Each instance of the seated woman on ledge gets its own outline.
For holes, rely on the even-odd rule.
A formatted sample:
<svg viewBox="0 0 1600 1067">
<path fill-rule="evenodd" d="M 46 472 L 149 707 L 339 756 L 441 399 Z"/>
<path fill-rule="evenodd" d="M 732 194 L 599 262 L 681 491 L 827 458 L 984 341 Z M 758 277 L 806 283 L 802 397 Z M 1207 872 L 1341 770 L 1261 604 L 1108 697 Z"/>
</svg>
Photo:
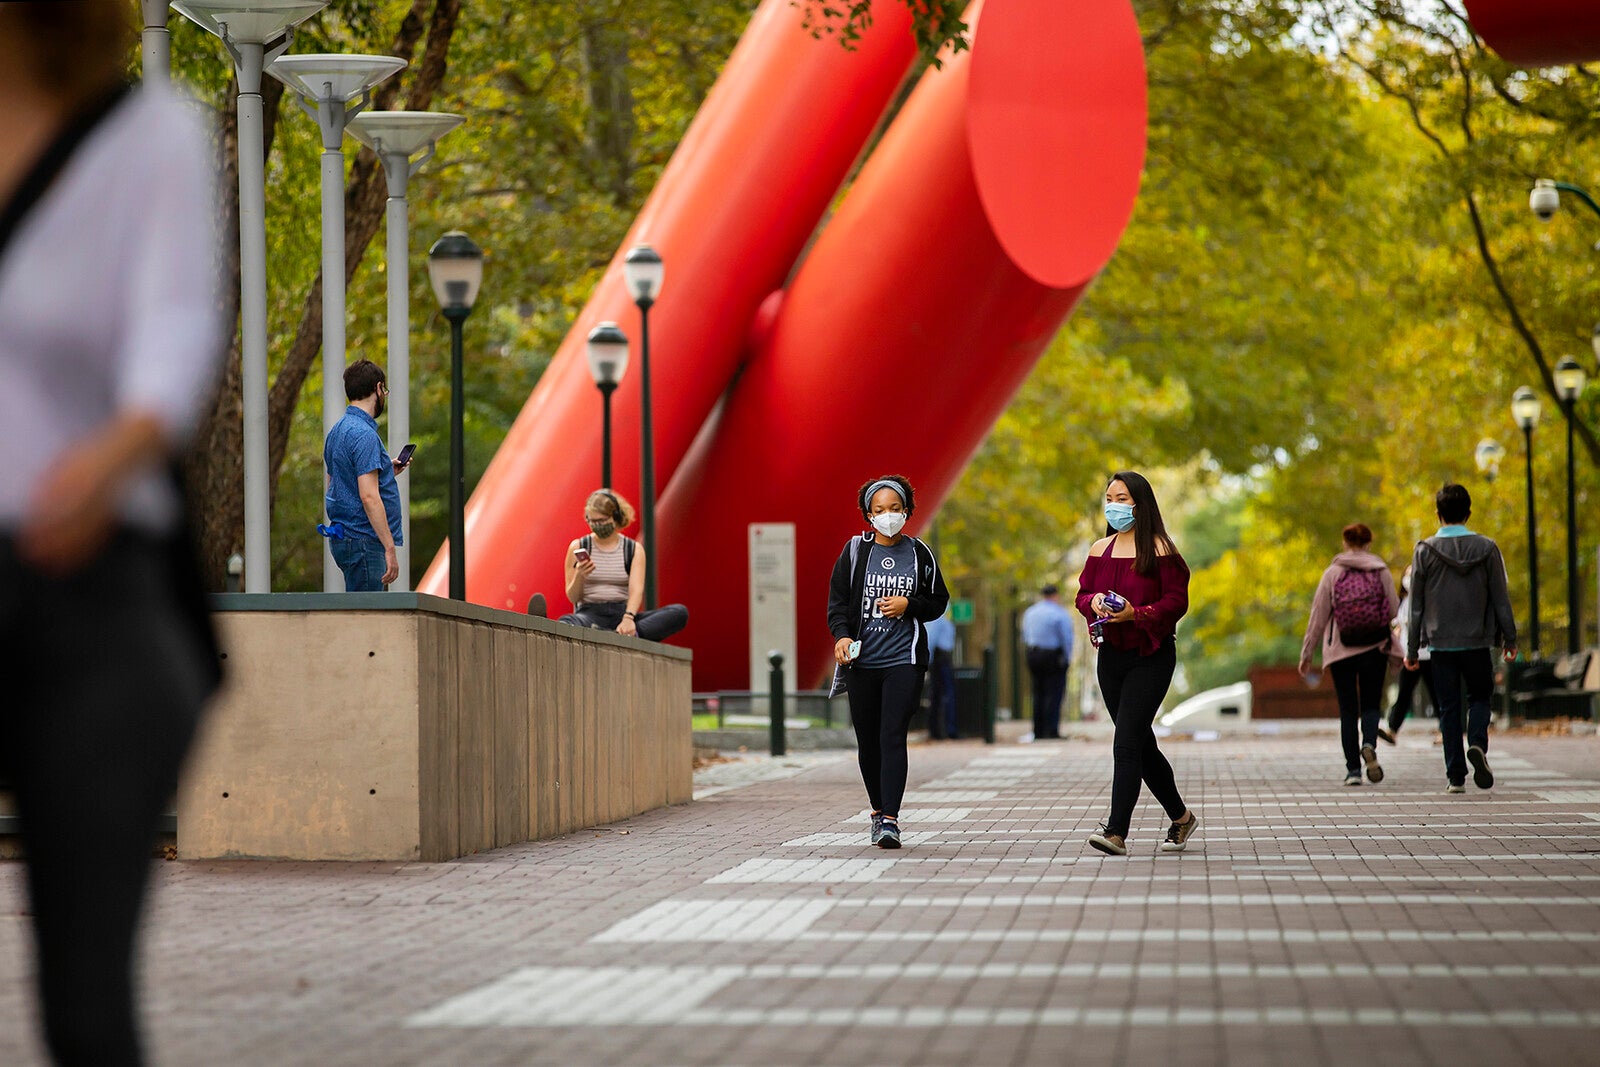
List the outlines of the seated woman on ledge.
<svg viewBox="0 0 1600 1067">
<path fill-rule="evenodd" d="M 573 541 L 568 547 L 564 561 L 567 597 L 574 605 L 574 611 L 557 620 L 568 624 L 608 630 L 659 642 L 681 631 L 687 623 L 688 613 L 685 606 L 673 603 L 647 612 L 639 610 L 643 602 L 646 566 L 643 546 L 619 532 L 634 521 L 635 511 L 621 497 L 607 489 L 598 490 L 588 496 L 583 514 L 591 533 Z M 529 613 L 542 614 L 542 596 L 535 596 Z"/>
</svg>

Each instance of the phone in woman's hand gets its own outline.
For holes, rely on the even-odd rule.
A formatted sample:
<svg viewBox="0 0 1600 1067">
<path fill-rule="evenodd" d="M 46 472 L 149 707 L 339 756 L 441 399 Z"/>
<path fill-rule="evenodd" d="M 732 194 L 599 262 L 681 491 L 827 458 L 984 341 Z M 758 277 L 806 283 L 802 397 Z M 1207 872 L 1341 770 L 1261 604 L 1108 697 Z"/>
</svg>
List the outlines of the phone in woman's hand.
<svg viewBox="0 0 1600 1067">
<path fill-rule="evenodd" d="M 579 564 L 589 562 L 591 558 L 590 552 L 586 549 L 580 547 L 575 549 L 573 554 L 575 562 Z"/>
</svg>

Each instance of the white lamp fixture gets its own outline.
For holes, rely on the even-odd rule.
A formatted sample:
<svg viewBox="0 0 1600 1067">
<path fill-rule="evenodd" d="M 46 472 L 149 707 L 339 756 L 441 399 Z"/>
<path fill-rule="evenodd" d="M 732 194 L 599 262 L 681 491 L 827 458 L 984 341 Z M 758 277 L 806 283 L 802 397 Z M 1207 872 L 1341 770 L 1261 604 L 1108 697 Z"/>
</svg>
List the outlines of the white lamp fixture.
<svg viewBox="0 0 1600 1067">
<path fill-rule="evenodd" d="M 430 282 L 441 308 L 448 312 L 467 312 L 473 307 L 482 281 L 484 256 L 482 251 L 463 231 L 450 231 L 444 235 L 430 248 L 429 257 Z"/>
<path fill-rule="evenodd" d="M 1572 357 L 1565 357 L 1556 365 L 1553 375 L 1559 396 L 1564 403 L 1571 404 L 1575 402 L 1584 390 L 1587 380 L 1587 374 L 1583 367 Z"/>
<path fill-rule="evenodd" d="M 627 337 L 615 322 L 606 321 L 598 324 L 588 335 L 586 347 L 587 360 L 592 378 L 598 387 L 614 387 L 619 384 L 626 372 L 629 360 L 629 345 Z"/>
<path fill-rule="evenodd" d="M 234 61 L 237 81 L 239 206 L 241 296 L 241 382 L 243 421 L 245 545 L 245 592 L 271 592 L 270 509 L 270 475 L 268 445 L 268 403 L 266 258 L 263 104 L 260 94 L 264 65 L 288 48 L 294 26 L 322 10 L 328 0 L 174 0 L 172 9 L 221 39 Z"/>
<path fill-rule="evenodd" d="M 1550 179 L 1537 179 L 1528 199 L 1530 208 L 1540 219 L 1548 221 L 1560 209 L 1560 194 L 1555 182 Z"/>
<path fill-rule="evenodd" d="M 388 354 L 387 374 L 390 385 L 388 425 L 391 456 L 407 443 L 410 433 L 409 361 L 409 260 L 408 181 L 434 154 L 436 140 L 464 121 L 461 116 L 435 112 L 388 111 L 363 111 L 349 120 L 348 132 L 377 154 L 385 169 L 388 191 L 386 206 L 386 254 Z M 410 591 L 410 478 L 399 478 L 398 483 L 403 541 L 397 550 L 398 575 L 390 589 Z"/>
<path fill-rule="evenodd" d="M 322 276 L 323 337 L 322 348 L 324 437 L 331 431 L 347 406 L 341 383 L 346 357 L 345 161 L 343 151 L 343 137 L 347 122 L 370 102 L 371 88 L 407 66 L 406 61 L 395 57 L 371 55 L 310 54 L 279 57 L 266 70 L 296 94 L 300 106 L 319 126 L 323 149 L 321 158 Z M 324 592 L 343 591 L 343 580 L 328 543 L 324 545 Z"/>
<path fill-rule="evenodd" d="M 627 285 L 636 304 L 648 305 L 658 300 L 664 280 L 664 264 L 659 254 L 649 244 L 640 244 L 631 249 L 624 260 L 624 272 Z"/>
<path fill-rule="evenodd" d="M 1541 404 L 1537 395 L 1529 386 L 1522 386 L 1515 391 L 1512 401 L 1512 412 L 1514 420 L 1519 429 L 1526 431 L 1533 429 L 1538 423 L 1541 412 Z"/>
<path fill-rule="evenodd" d="M 1475 449 L 1475 460 L 1478 470 L 1483 473 L 1492 481 L 1498 473 L 1499 465 L 1504 453 L 1504 448 L 1496 440 L 1489 438 L 1483 438 L 1477 445 Z"/>
</svg>

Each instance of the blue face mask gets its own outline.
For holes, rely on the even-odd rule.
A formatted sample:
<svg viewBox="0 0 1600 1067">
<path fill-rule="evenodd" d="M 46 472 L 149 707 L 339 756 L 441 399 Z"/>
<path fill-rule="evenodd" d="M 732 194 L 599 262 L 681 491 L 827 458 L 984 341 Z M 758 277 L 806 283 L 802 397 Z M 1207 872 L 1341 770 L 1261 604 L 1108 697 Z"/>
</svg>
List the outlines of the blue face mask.
<svg viewBox="0 0 1600 1067">
<path fill-rule="evenodd" d="M 1104 506 L 1104 514 L 1109 525 L 1120 533 L 1129 529 L 1134 525 L 1134 509 L 1132 505 L 1118 502 L 1106 502 Z"/>
</svg>

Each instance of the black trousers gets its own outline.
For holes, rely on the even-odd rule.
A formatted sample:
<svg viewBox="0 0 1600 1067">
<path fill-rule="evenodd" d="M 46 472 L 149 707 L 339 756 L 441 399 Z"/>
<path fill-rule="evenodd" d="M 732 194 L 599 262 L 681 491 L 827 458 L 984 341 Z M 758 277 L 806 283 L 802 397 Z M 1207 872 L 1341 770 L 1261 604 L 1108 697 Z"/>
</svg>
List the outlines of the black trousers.
<svg viewBox="0 0 1600 1067">
<path fill-rule="evenodd" d="M 1159 748 L 1151 726 L 1169 687 L 1176 665 L 1175 642 L 1170 637 L 1155 652 L 1147 656 L 1103 644 L 1099 650 L 1097 677 L 1115 728 L 1113 742 L 1114 770 L 1110 812 L 1105 832 L 1126 838 L 1143 781 L 1172 820 L 1177 821 L 1187 809 L 1176 786 L 1172 768 Z"/>
<path fill-rule="evenodd" d="M 1412 711 L 1418 684 L 1423 683 L 1426 688 L 1428 701 L 1437 709 L 1438 702 L 1434 692 L 1434 684 L 1432 676 L 1431 660 L 1425 659 L 1419 661 L 1419 669 L 1415 671 L 1401 669 L 1396 700 L 1388 715 L 1388 724 L 1391 732 L 1398 730 Z"/>
<path fill-rule="evenodd" d="M 653 610 L 637 612 L 635 624 L 639 638 L 659 642 L 681 631 L 687 625 L 688 615 L 686 606 L 672 603 Z M 568 624 L 614 631 L 621 622 L 627 606 L 625 601 L 611 602 L 587 602 L 579 606 L 576 612 L 562 616 L 557 621 Z"/>
<path fill-rule="evenodd" d="M 1431 661 L 1444 758 L 1448 781 L 1453 784 L 1463 784 L 1468 770 L 1462 736 L 1462 688 L 1466 690 L 1466 744 L 1478 747 L 1487 753 L 1489 744 L 1490 702 L 1493 694 L 1494 668 L 1491 649 L 1484 648 L 1452 651 L 1433 650 Z"/>
<path fill-rule="evenodd" d="M 1355 656 L 1334 662 L 1327 668 L 1333 679 L 1340 711 L 1342 747 L 1348 773 L 1360 774 L 1362 767 L 1360 748 L 1377 744 L 1377 729 L 1381 716 L 1388 657 L 1382 649 L 1371 649 Z"/>
<path fill-rule="evenodd" d="M 954 686 L 953 653 L 943 650 L 932 650 L 928 678 L 930 695 L 929 708 L 929 734 L 936 739 L 957 739 L 958 733 Z"/>
<path fill-rule="evenodd" d="M 174 602 L 169 558 L 161 546 L 124 535 L 87 568 L 65 578 L 44 577 L 19 563 L 10 540 L 0 535 L 0 676 L 10 692 L 0 703 L 0 773 L 14 787 L 23 834 L 46 1043 L 58 1065 L 124 1066 L 142 1063 L 136 1022 L 134 964 L 136 929 L 149 877 L 158 818 L 173 794 L 182 757 L 189 746 L 206 691 L 205 653 Z"/>
<path fill-rule="evenodd" d="M 1060 710 L 1065 693 L 1068 669 L 1064 650 L 1029 647 L 1024 653 L 1032 684 L 1034 734 L 1036 738 L 1052 739 L 1059 738 Z"/>
<path fill-rule="evenodd" d="M 919 705 L 925 668 L 910 665 L 882 669 L 850 668 L 844 672 L 853 725 L 857 739 L 860 772 L 873 809 L 889 816 L 898 816 L 908 776 L 907 738 L 909 722 Z"/>
</svg>

